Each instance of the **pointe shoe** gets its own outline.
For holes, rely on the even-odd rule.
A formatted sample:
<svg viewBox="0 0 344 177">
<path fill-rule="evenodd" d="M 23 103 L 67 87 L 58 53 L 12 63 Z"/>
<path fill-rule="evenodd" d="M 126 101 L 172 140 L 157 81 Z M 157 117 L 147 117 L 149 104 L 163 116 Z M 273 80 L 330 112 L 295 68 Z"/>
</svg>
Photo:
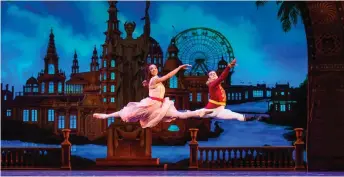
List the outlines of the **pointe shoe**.
<svg viewBox="0 0 344 177">
<path fill-rule="evenodd" d="M 199 115 L 201 118 L 208 114 L 210 114 L 214 112 L 211 110 L 201 110 L 199 114 Z"/>
</svg>

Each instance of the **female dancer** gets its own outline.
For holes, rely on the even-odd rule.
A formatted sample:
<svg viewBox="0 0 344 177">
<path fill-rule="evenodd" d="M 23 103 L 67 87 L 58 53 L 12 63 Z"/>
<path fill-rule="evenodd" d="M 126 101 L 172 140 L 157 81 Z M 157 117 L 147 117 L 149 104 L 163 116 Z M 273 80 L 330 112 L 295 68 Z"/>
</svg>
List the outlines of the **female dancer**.
<svg viewBox="0 0 344 177">
<path fill-rule="evenodd" d="M 157 76 L 158 70 L 156 65 L 152 64 L 148 66 L 146 77 L 146 81 L 150 81 L 147 83 L 149 90 L 149 97 L 144 99 L 139 102 L 130 102 L 122 109 L 120 111 L 109 114 L 102 114 L 96 113 L 92 116 L 99 119 L 104 119 L 112 117 L 119 117 L 125 122 L 133 122 L 140 121 L 141 126 L 142 128 L 153 127 L 162 121 L 166 122 L 170 122 L 177 118 L 182 119 L 186 119 L 192 117 L 202 117 L 206 114 L 214 112 L 210 110 L 201 110 L 181 112 L 177 111 L 174 106 L 174 102 L 168 99 L 168 97 L 164 98 L 165 92 L 165 88 L 162 83 L 176 74 L 182 69 L 186 69 L 192 66 L 187 64 L 182 65 L 170 72 L 166 75 L 162 77 Z"/>
</svg>

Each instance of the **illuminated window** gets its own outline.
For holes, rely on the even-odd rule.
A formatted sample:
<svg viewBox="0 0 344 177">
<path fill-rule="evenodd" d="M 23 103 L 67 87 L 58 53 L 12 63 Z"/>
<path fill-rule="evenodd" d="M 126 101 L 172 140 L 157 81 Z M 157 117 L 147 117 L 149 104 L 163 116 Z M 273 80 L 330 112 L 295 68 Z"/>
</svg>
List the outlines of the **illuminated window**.
<svg viewBox="0 0 344 177">
<path fill-rule="evenodd" d="M 103 80 L 106 80 L 107 79 L 106 75 L 106 71 L 105 73 L 104 71 Z"/>
<path fill-rule="evenodd" d="M 197 93 L 197 102 L 201 102 L 201 93 Z"/>
<path fill-rule="evenodd" d="M 7 95 L 4 95 L 4 99 L 6 102 L 7 98 Z"/>
<path fill-rule="evenodd" d="M 111 60 L 111 67 L 115 67 L 115 60 Z"/>
<path fill-rule="evenodd" d="M 267 94 L 267 97 L 271 97 L 271 91 L 269 89 L 266 94 Z"/>
<path fill-rule="evenodd" d="M 76 123 L 77 125 L 77 119 L 76 115 L 71 115 L 70 118 L 70 127 L 71 129 L 75 129 L 77 127 Z"/>
<path fill-rule="evenodd" d="M 115 92 L 115 85 L 111 85 L 110 90 L 112 91 L 110 92 Z"/>
<path fill-rule="evenodd" d="M 115 73 L 113 72 L 111 72 L 111 80 L 115 80 Z"/>
<path fill-rule="evenodd" d="M 58 85 L 58 93 L 62 93 L 62 82 L 59 82 Z"/>
<path fill-rule="evenodd" d="M 174 75 L 170 80 L 170 88 L 177 88 L 178 82 L 177 77 Z"/>
<path fill-rule="evenodd" d="M 103 63 L 103 67 L 106 67 L 107 65 L 106 59 Z"/>
<path fill-rule="evenodd" d="M 245 99 L 248 99 L 248 91 L 245 91 Z"/>
<path fill-rule="evenodd" d="M 54 83 L 53 82 L 49 82 L 49 93 L 54 93 Z"/>
<path fill-rule="evenodd" d="M 103 102 L 106 102 L 108 100 L 105 98 L 103 98 Z"/>
<path fill-rule="evenodd" d="M 7 117 L 10 117 L 11 115 L 11 109 L 7 109 L 6 114 Z"/>
<path fill-rule="evenodd" d="M 284 94 L 283 90 L 281 93 L 282 97 Z"/>
<path fill-rule="evenodd" d="M 55 74 L 55 68 L 54 64 L 48 64 L 48 74 Z"/>
<path fill-rule="evenodd" d="M 38 121 L 37 120 L 37 110 L 31 110 L 31 120 L 34 122 Z"/>
<path fill-rule="evenodd" d="M 23 110 L 23 121 L 25 122 L 29 121 L 29 110 Z"/>
<path fill-rule="evenodd" d="M 106 86 L 103 86 L 103 92 L 105 93 L 107 89 L 106 90 Z"/>
<path fill-rule="evenodd" d="M 25 92 L 31 92 L 31 88 L 27 87 L 25 88 Z"/>
<path fill-rule="evenodd" d="M 58 118 L 58 128 L 60 129 L 64 129 L 65 127 L 65 116 L 60 115 Z"/>
<path fill-rule="evenodd" d="M 280 111 L 285 112 L 286 110 L 286 105 L 285 104 L 281 104 L 280 107 Z"/>
<path fill-rule="evenodd" d="M 193 99 L 192 93 L 189 93 L 189 101 L 192 101 Z"/>
<path fill-rule="evenodd" d="M 113 97 L 111 97 L 110 100 L 110 102 L 114 103 L 115 102 L 115 98 Z"/>
<path fill-rule="evenodd" d="M 55 119 L 55 114 L 53 109 L 49 109 L 48 112 L 48 121 L 51 122 L 55 120 L 54 117 Z"/>
<path fill-rule="evenodd" d="M 291 105 L 289 103 L 288 105 L 288 109 L 290 112 L 291 108 Z"/>
<path fill-rule="evenodd" d="M 114 117 L 110 117 L 110 119 L 109 117 L 107 121 L 108 125 L 109 126 L 114 122 L 115 118 Z"/>
</svg>

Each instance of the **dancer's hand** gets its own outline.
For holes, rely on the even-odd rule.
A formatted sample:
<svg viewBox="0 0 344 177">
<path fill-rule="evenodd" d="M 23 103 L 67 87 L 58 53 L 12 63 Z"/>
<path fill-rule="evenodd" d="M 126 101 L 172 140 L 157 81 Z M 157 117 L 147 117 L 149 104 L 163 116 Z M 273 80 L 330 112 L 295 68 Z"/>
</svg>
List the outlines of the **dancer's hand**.
<svg viewBox="0 0 344 177">
<path fill-rule="evenodd" d="M 179 68 L 182 69 L 187 69 L 188 67 L 192 67 L 192 65 L 186 64 L 182 65 L 180 65 Z"/>
<path fill-rule="evenodd" d="M 231 63 L 227 65 L 230 67 L 234 67 L 236 64 L 236 58 L 235 58 L 231 61 Z"/>
<path fill-rule="evenodd" d="M 148 85 L 148 83 L 145 79 L 142 83 L 143 87 L 149 86 Z"/>
<path fill-rule="evenodd" d="M 99 119 L 106 119 L 107 118 L 107 114 L 102 114 L 97 113 L 93 114 L 93 117 Z"/>
</svg>

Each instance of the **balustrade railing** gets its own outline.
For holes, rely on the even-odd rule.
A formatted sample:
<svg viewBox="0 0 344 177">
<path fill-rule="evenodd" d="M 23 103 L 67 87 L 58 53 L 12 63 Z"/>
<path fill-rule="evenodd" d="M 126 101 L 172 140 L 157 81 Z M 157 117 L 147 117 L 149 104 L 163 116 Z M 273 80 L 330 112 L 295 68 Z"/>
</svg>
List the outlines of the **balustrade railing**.
<svg viewBox="0 0 344 177">
<path fill-rule="evenodd" d="M 259 170 L 272 170 L 276 169 L 283 170 L 304 170 L 305 168 L 303 156 L 304 144 L 302 140 L 302 133 L 303 129 L 295 129 L 296 133 L 297 139 L 294 146 L 280 146 L 272 147 L 274 146 L 252 147 L 199 147 L 196 140 L 198 129 L 190 129 L 192 141 L 189 143 L 190 149 L 190 154 L 189 169 L 197 169 L 236 170 L 240 169 L 245 170 L 250 170 L 254 169 Z"/>
<path fill-rule="evenodd" d="M 61 148 L 57 148 L 37 147 L 39 148 L 25 147 L 21 148 L 15 147 L 7 147 L 1 148 L 1 169 L 55 169 L 57 168 L 70 170 L 71 168 L 70 158 L 71 150 L 71 144 L 68 139 L 69 139 L 69 135 L 70 131 L 69 129 L 63 129 L 64 140 L 61 144 Z"/>
<path fill-rule="evenodd" d="M 1 161 L 1 165 L 2 169 L 11 168 L 52 168 L 57 167 L 59 166 L 61 161 L 60 160 L 59 156 L 61 155 L 61 148 L 2 148 L 1 150 L 2 156 Z"/>
</svg>

